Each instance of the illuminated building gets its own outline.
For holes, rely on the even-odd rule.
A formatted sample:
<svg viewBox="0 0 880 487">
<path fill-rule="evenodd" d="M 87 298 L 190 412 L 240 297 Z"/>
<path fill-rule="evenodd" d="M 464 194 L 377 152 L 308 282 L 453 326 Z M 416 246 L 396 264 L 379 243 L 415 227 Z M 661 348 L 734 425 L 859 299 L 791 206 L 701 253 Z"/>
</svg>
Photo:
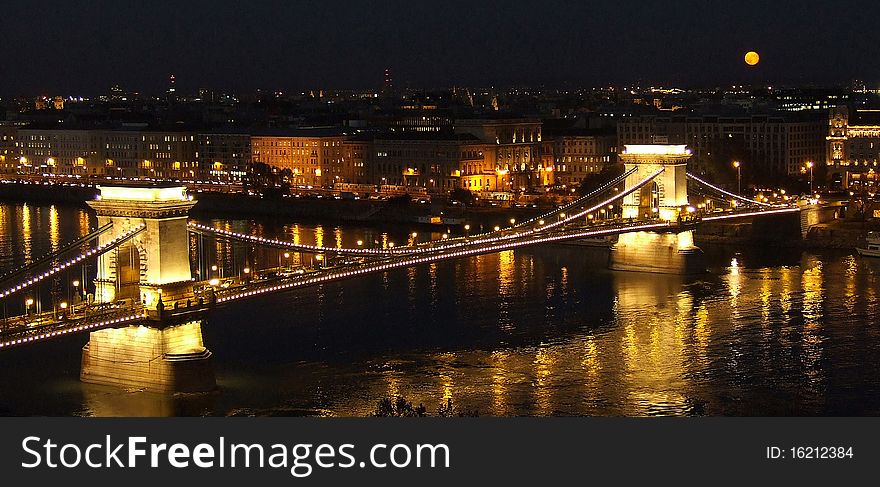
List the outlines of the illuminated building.
<svg viewBox="0 0 880 487">
<path fill-rule="evenodd" d="M 194 173 L 200 172 L 197 151 L 196 133 L 190 132 L 145 132 L 140 133 L 141 139 L 140 172 L 142 176 L 166 179 L 174 179 L 191 178 Z"/>
<path fill-rule="evenodd" d="M 589 176 L 601 173 L 605 168 L 617 163 L 616 150 L 617 137 L 613 130 L 574 128 L 558 129 L 552 130 L 545 127 L 544 134 L 545 140 L 552 141 L 553 169 L 555 183 L 568 185 L 581 183 Z"/>
<path fill-rule="evenodd" d="M 392 112 L 383 119 L 374 121 L 382 125 L 392 132 L 437 132 L 451 130 L 454 125 L 454 120 L 448 110 L 440 109 L 435 105 L 414 104 L 410 105 L 404 105 L 398 110 Z"/>
<path fill-rule="evenodd" d="M 264 163 L 280 172 L 290 171 L 289 179 L 293 185 L 322 187 L 331 185 L 343 177 L 343 165 L 345 134 L 340 130 L 333 128 L 316 128 L 312 129 L 302 129 L 280 130 L 251 136 L 252 163 Z"/>
<path fill-rule="evenodd" d="M 690 171 L 703 174 L 710 173 L 725 174 L 732 160 L 741 160 L 753 176 L 759 179 L 783 175 L 791 176 L 800 174 L 801 168 L 809 161 L 819 161 L 824 159 L 827 122 L 823 117 L 808 113 L 788 113 L 784 114 L 740 116 L 719 116 L 715 115 L 689 116 L 684 115 L 644 116 L 621 119 L 617 131 L 619 144 L 651 144 L 656 143 L 685 144 L 694 151 Z"/>
<path fill-rule="evenodd" d="M 849 94 L 842 90 L 822 89 L 810 89 L 798 88 L 798 89 L 779 90 L 775 95 L 775 99 L 778 109 L 786 111 L 819 110 L 825 111 L 837 106 L 844 105 L 849 102 Z"/>
<path fill-rule="evenodd" d="M 831 185 L 854 189 L 875 190 L 878 182 L 878 160 L 880 160 L 880 111 L 872 110 L 859 110 L 851 115 L 846 107 L 838 107 L 829 111 L 826 160 Z"/>
<path fill-rule="evenodd" d="M 14 125 L 4 122 L 0 122 L 0 173 L 15 173 L 19 163 L 15 146 L 17 130 Z"/>
<path fill-rule="evenodd" d="M 18 173 L 165 179 L 223 179 L 212 175 L 217 161 L 225 168 L 232 168 L 236 173 L 242 171 L 250 157 L 245 136 L 239 136 L 236 142 L 220 143 L 217 151 L 211 153 L 213 163 L 206 166 L 201 163 L 199 154 L 200 140 L 196 132 L 188 131 L 124 130 L 85 130 L 18 128 L 14 151 L 18 163 L 16 169 Z"/>
<path fill-rule="evenodd" d="M 500 184 L 494 159 L 494 147 L 488 145 L 469 134 L 453 134 L 443 133 L 423 134 L 394 134 L 377 137 L 372 143 L 369 163 L 372 182 L 388 187 L 413 188 L 422 188 L 427 192 L 447 192 L 459 187 L 474 191 L 497 190 Z"/>
<path fill-rule="evenodd" d="M 370 150 L 370 141 L 366 139 L 353 137 L 346 139 L 343 143 L 343 155 L 338 182 L 345 183 L 364 184 L 369 183 L 369 176 L 366 165 L 367 157 Z"/>
<path fill-rule="evenodd" d="M 20 128 L 16 136 L 16 149 L 19 162 L 16 172 L 35 174 L 91 175 L 99 176 L 104 174 L 103 151 L 94 131 L 84 130 L 48 130 Z"/>
<path fill-rule="evenodd" d="M 201 177 L 207 177 L 211 180 L 215 180 L 238 183 L 243 181 L 248 173 L 251 159 L 250 134 L 233 131 L 228 132 L 221 132 L 201 133 L 197 134 L 197 152 Z"/>
<path fill-rule="evenodd" d="M 469 134 L 491 147 L 484 151 L 494 162 L 494 172 L 502 177 L 498 184 L 498 190 L 516 190 L 520 188 L 532 189 L 540 186 L 542 169 L 541 158 L 542 125 L 540 120 L 519 118 L 499 119 L 463 119 L 455 121 L 455 134 Z"/>
</svg>

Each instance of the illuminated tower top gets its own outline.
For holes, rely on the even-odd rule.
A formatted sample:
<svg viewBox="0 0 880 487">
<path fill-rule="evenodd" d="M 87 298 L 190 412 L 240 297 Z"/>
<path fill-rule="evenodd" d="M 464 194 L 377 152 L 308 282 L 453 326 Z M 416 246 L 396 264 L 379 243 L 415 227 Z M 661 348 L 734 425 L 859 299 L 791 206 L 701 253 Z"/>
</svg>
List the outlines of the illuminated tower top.
<svg viewBox="0 0 880 487">
<path fill-rule="evenodd" d="M 624 198 L 622 206 L 624 218 L 658 218 L 670 221 L 676 219 L 681 207 L 688 205 L 686 165 L 691 156 L 691 151 L 684 145 L 625 145 L 619 156 L 625 167 L 625 171 L 636 170 L 626 178 L 625 187 L 631 187 L 663 168 L 663 171 L 641 189 Z"/>
</svg>

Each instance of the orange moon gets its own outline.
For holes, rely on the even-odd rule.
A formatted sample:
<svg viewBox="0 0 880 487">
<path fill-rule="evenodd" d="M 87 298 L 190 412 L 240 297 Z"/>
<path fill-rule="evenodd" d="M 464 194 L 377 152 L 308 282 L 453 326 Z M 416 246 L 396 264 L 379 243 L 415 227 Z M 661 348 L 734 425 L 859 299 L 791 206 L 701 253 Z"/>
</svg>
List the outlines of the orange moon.
<svg viewBox="0 0 880 487">
<path fill-rule="evenodd" d="M 744 60 L 747 65 L 753 66 L 759 64 L 760 57 L 758 53 L 754 51 L 750 51 L 745 54 Z"/>
</svg>

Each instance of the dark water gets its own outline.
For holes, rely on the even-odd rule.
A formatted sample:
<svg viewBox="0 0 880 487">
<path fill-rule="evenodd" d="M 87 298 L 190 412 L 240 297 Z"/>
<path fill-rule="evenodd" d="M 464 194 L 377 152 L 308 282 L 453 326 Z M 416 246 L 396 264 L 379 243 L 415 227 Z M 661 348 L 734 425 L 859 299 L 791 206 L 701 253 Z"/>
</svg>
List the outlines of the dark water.
<svg viewBox="0 0 880 487">
<path fill-rule="evenodd" d="M 879 265 L 845 252 L 811 252 L 749 247 L 705 247 L 712 272 L 697 278 L 607 271 L 604 251 L 573 246 L 554 246 L 495 254 L 379 274 L 219 307 L 202 327 L 206 346 L 213 351 L 220 391 L 215 394 L 171 397 L 81 384 L 78 380 L 80 353 L 86 334 L 0 353 L 0 413 L 19 415 L 368 415 L 381 397 L 400 394 L 433 410 L 450 397 L 459 408 L 479 411 L 480 415 L 871 415 L 880 414 L 880 330 L 877 323 Z M 88 211 L 69 207 L 27 207 L 4 203 L 0 207 L 0 269 L 4 270 L 88 231 Z M 405 242 L 413 228 L 375 229 L 262 222 L 257 226 L 265 233 L 312 243 L 354 245 L 355 240 Z M 272 251 L 254 252 L 203 242 L 203 266 L 216 262 L 228 273 L 239 272 L 245 258 L 270 263 L 283 258 Z M 229 228 L 247 229 L 251 222 L 232 221 Z"/>
</svg>

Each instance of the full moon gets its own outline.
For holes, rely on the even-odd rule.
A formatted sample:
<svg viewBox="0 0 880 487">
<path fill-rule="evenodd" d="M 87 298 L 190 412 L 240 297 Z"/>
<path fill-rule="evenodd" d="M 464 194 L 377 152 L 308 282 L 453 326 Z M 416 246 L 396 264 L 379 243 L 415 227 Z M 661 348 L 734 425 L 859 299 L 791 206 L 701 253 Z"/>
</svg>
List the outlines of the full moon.
<svg viewBox="0 0 880 487">
<path fill-rule="evenodd" d="M 757 65 L 760 59 L 760 57 L 758 53 L 754 51 L 748 51 L 750 52 L 746 53 L 744 59 L 746 63 L 747 64 L 751 66 Z"/>
</svg>

